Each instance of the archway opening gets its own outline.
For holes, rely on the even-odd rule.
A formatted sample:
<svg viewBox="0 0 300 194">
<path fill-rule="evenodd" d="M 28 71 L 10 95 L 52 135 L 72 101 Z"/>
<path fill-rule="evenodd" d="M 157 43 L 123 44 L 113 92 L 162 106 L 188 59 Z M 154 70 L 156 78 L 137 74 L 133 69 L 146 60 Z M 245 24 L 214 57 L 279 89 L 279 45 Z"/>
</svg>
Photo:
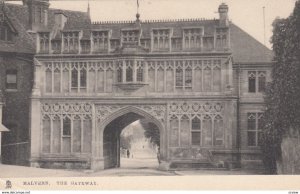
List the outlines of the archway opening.
<svg viewBox="0 0 300 194">
<path fill-rule="evenodd" d="M 126 168 L 158 168 L 160 160 L 160 135 L 159 128 L 152 120 L 134 112 L 130 112 L 116 118 L 109 123 L 105 128 L 103 134 L 103 147 L 104 167 L 105 169 L 112 168 L 119 168 L 117 167 Z"/>
</svg>

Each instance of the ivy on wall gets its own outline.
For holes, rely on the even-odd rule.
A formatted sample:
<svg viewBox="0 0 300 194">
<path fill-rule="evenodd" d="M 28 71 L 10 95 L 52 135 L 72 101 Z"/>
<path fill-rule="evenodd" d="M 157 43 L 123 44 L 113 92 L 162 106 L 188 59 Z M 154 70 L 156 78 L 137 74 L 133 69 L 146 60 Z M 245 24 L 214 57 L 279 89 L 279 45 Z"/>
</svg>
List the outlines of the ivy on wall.
<svg viewBox="0 0 300 194">
<path fill-rule="evenodd" d="M 276 166 L 276 162 L 282 162 L 281 146 L 282 138 L 285 136 L 289 136 L 291 130 L 300 132 L 300 0 L 296 1 L 293 13 L 287 19 L 276 19 L 273 23 L 273 35 L 271 40 L 273 44 L 274 59 L 274 63 L 272 71 L 272 76 L 273 80 L 267 88 L 265 97 L 266 107 L 264 122 L 264 128 L 262 137 L 263 141 L 262 149 L 263 151 L 263 160 L 268 174 L 276 174 L 277 171 Z"/>
</svg>

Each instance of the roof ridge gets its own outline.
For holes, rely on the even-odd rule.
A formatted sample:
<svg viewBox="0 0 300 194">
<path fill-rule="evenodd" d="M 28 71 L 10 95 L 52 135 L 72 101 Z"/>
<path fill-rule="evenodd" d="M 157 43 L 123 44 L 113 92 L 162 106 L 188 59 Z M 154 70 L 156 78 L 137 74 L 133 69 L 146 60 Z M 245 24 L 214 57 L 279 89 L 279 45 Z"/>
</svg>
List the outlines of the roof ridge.
<svg viewBox="0 0 300 194">
<path fill-rule="evenodd" d="M 55 11 L 70 12 L 85 13 L 87 12 L 84 11 L 70 10 L 65 9 L 53 8 L 49 8 L 50 11 Z M 21 8 L 25 9 L 27 7 L 24 5 L 20 4 L 8 3 L 10 2 L 6 3 L 5 4 L 5 5 L 18 7 Z"/>
<path fill-rule="evenodd" d="M 176 22 L 187 22 L 204 21 L 216 21 L 219 19 L 213 18 L 214 19 L 198 18 L 185 18 L 183 19 L 153 19 L 141 21 L 141 23 L 159 23 Z M 123 21 L 117 20 L 119 21 L 94 21 L 91 23 L 95 25 L 104 24 L 131 24 L 136 22 L 135 20 L 127 21 Z"/>
</svg>

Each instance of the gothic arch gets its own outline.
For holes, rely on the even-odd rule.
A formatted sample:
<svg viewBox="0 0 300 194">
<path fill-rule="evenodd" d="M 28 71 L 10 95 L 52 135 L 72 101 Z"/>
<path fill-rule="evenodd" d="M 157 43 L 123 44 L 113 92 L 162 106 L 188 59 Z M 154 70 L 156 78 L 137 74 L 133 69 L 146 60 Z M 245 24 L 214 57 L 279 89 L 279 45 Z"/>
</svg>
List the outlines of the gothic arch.
<svg viewBox="0 0 300 194">
<path fill-rule="evenodd" d="M 150 121 L 151 121 L 155 124 L 156 124 L 160 131 L 160 133 L 163 133 L 165 129 L 165 125 L 162 120 L 162 119 L 157 118 L 150 113 L 149 113 L 142 109 L 135 106 L 127 106 L 125 107 L 120 109 L 112 113 L 102 120 L 100 121 L 101 125 L 101 132 L 103 133 L 104 130 L 107 125 L 119 117 L 128 113 L 134 113 L 139 115 Z M 165 112 L 164 114 L 166 114 Z"/>
<path fill-rule="evenodd" d="M 129 113 L 133 113 L 138 115 L 144 118 L 148 121 L 153 123 L 158 127 L 160 134 L 160 153 L 162 161 L 166 156 L 167 150 L 166 144 L 167 145 L 166 131 L 165 126 L 166 128 L 166 118 L 165 120 L 166 114 L 166 107 L 162 105 L 126 105 L 111 105 L 101 105 L 97 108 L 106 107 L 108 107 L 109 112 L 105 110 L 102 115 L 98 117 L 97 128 L 96 128 L 98 131 L 101 144 L 99 146 L 100 149 L 96 152 L 100 152 L 100 157 L 104 157 L 103 148 L 104 144 L 103 143 L 104 139 L 103 139 L 106 127 L 111 123 L 115 121 L 118 118 Z M 157 112 L 162 111 L 159 113 Z"/>
</svg>

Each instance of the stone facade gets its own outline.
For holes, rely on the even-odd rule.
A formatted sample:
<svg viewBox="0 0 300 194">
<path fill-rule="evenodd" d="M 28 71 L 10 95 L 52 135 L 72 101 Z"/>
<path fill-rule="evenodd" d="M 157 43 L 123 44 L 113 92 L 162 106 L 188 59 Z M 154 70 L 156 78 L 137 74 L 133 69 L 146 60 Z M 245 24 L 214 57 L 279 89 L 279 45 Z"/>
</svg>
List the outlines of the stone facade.
<svg viewBox="0 0 300 194">
<path fill-rule="evenodd" d="M 34 81 L 31 100 L 30 115 L 31 165 L 38 167 L 103 169 L 120 166 L 120 153 L 119 144 L 121 130 L 136 120 L 143 119 L 157 126 L 160 132 L 160 169 L 179 168 L 223 167 L 228 168 L 261 168 L 259 145 L 260 124 L 259 120 L 263 115 L 263 93 L 266 82 L 270 80 L 270 72 L 272 55 L 270 51 L 228 20 L 228 6 L 222 3 L 219 7 L 219 19 L 208 20 L 198 19 L 166 21 L 139 21 L 139 14 L 134 22 L 101 22 L 91 23 L 87 14 L 78 13 L 82 17 L 73 17 L 73 12 L 61 10 L 52 14 L 49 8 L 48 22 L 32 27 L 36 35 L 36 52 L 34 56 Z M 48 9 L 46 3 L 41 3 L 42 8 Z M 49 27 L 53 20 L 55 25 Z"/>
</svg>

